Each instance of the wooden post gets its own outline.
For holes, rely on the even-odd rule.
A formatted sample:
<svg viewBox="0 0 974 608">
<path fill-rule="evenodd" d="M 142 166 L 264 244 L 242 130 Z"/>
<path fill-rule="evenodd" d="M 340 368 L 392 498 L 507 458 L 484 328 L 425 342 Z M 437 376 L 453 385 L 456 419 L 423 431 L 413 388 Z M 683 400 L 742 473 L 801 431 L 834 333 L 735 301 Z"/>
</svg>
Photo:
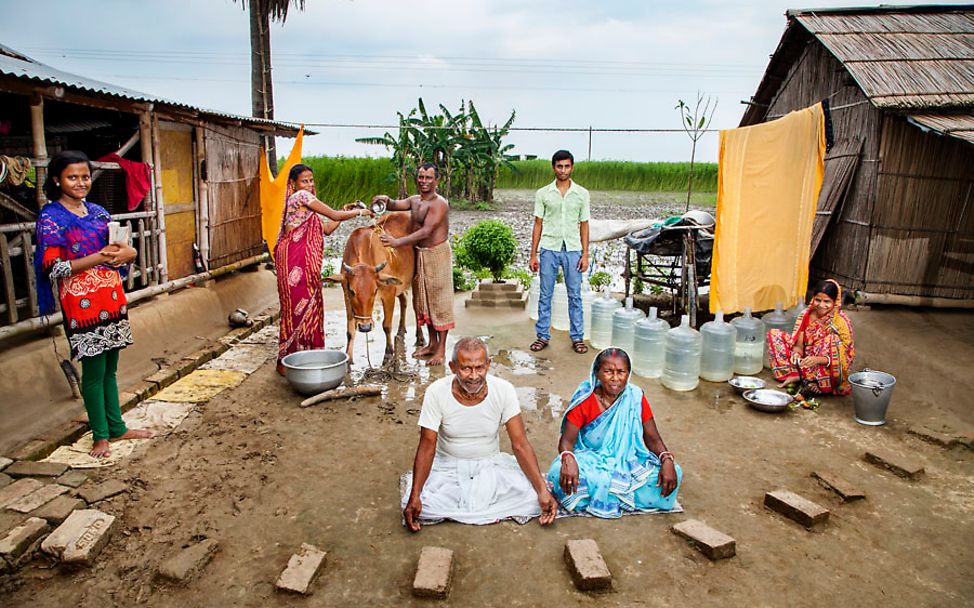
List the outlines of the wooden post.
<svg viewBox="0 0 974 608">
<path fill-rule="evenodd" d="M 199 199 L 199 220 L 198 227 L 200 252 L 206 267 L 209 268 L 210 262 L 209 256 L 210 252 L 210 235 L 208 189 L 207 179 L 201 170 L 205 166 L 206 158 L 205 140 L 203 127 L 199 126 L 195 129 L 197 153 L 197 172 Z"/>
<path fill-rule="evenodd" d="M 45 205 L 46 199 L 42 187 L 47 175 L 47 164 L 48 158 L 44 125 L 44 98 L 38 95 L 31 98 L 30 106 L 34 159 L 39 164 L 44 166 L 35 166 L 36 180 L 36 200 L 38 209 Z"/>
<path fill-rule="evenodd" d="M 150 166 L 150 188 L 145 201 L 145 211 L 155 211 L 158 205 L 155 186 L 156 182 L 155 161 L 153 157 L 151 118 L 152 104 L 139 115 L 139 124 L 141 160 Z M 149 229 L 148 237 L 143 233 L 139 254 L 141 265 L 142 279 L 140 284 L 144 287 L 150 284 L 154 285 L 159 283 L 157 271 L 152 264 L 155 236 L 151 230 L 151 222 L 145 222 Z M 144 241 L 148 238 L 148 244 Z"/>
<path fill-rule="evenodd" d="M 158 251 L 160 270 L 159 274 L 161 284 L 168 281 L 167 251 L 162 176 L 161 149 L 159 132 L 158 115 L 152 115 L 152 142 L 154 166 L 156 201 L 156 212 L 159 232 Z"/>
</svg>

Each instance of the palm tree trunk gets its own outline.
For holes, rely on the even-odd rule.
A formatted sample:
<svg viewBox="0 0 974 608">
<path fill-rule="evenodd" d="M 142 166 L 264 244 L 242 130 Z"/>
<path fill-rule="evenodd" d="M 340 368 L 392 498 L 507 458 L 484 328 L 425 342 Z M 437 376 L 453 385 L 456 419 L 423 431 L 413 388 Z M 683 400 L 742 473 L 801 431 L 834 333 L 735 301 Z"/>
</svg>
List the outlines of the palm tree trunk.
<svg viewBox="0 0 974 608">
<path fill-rule="evenodd" d="M 255 118 L 274 119 L 270 48 L 269 15 L 267 0 L 251 0 L 249 4 L 251 48 L 252 114 Z M 278 170 L 277 166 L 276 143 L 273 136 L 267 136 L 265 140 L 265 146 L 271 171 L 276 176 Z"/>
</svg>

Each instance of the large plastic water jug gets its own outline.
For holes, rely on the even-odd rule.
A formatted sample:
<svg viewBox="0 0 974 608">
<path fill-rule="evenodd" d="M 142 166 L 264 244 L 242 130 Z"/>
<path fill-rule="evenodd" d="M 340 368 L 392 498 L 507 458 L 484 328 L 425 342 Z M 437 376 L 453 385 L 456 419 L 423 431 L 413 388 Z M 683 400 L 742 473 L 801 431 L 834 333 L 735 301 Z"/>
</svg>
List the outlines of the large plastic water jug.
<svg viewBox="0 0 974 608">
<path fill-rule="evenodd" d="M 647 378 L 658 378 L 662 375 L 665 356 L 666 335 L 670 328 L 667 322 L 657 317 L 657 307 L 651 307 L 648 318 L 637 320 L 634 326 L 634 344 L 631 359 L 634 373 Z"/>
<path fill-rule="evenodd" d="M 634 343 L 634 325 L 639 320 L 645 318 L 645 314 L 639 309 L 633 307 L 633 297 L 630 296 L 626 298 L 624 307 L 616 309 L 613 313 L 613 319 L 611 345 L 622 349 L 631 355 L 633 351 Z"/>
<path fill-rule="evenodd" d="M 793 331 L 795 323 L 800 315 L 807 309 L 808 305 L 804 303 L 804 301 L 800 299 L 791 307 L 785 311 L 785 313 L 790 323 L 789 331 Z"/>
<path fill-rule="evenodd" d="M 551 326 L 555 329 L 565 331 L 569 329 L 570 324 L 568 310 L 568 297 L 566 287 L 564 283 L 556 283 L 553 292 L 551 304 Z"/>
<path fill-rule="evenodd" d="M 733 325 L 724 321 L 723 311 L 717 310 L 714 320 L 703 324 L 700 330 L 702 338 L 702 349 L 700 371 L 700 378 L 712 382 L 723 382 L 728 380 L 734 375 L 734 357 L 736 342 L 736 330 Z"/>
<path fill-rule="evenodd" d="M 610 345 L 612 336 L 612 318 L 614 310 L 622 306 L 619 302 L 606 293 L 595 299 L 592 304 L 592 310 L 591 341 L 592 346 L 599 349 L 604 349 Z"/>
<path fill-rule="evenodd" d="M 664 368 L 661 381 L 664 386 L 674 391 L 689 391 L 694 389 L 698 386 L 701 361 L 702 338 L 699 332 L 689 326 L 689 315 L 682 315 L 681 325 L 668 331 L 666 337 Z"/>
<path fill-rule="evenodd" d="M 762 318 L 765 328 L 766 333 L 773 329 L 781 330 L 790 334 L 793 327 L 793 320 L 790 321 L 788 315 L 783 309 L 783 302 L 778 302 L 774 311 L 765 314 Z M 764 348 L 763 363 L 765 368 L 770 368 L 770 362 L 767 339 L 765 337 L 764 344 Z"/>
<path fill-rule="evenodd" d="M 744 316 L 733 319 L 731 323 L 736 330 L 736 339 L 734 357 L 734 372 L 738 374 L 756 374 L 760 372 L 763 366 L 763 360 L 765 336 L 764 326 L 761 320 L 751 316 L 751 307 L 745 307 Z"/>
<path fill-rule="evenodd" d="M 583 336 L 584 339 L 590 339 L 591 331 L 591 305 L 596 297 L 596 293 L 592 290 L 587 282 L 583 282 L 581 290 L 583 317 L 583 327 L 584 331 Z"/>
<path fill-rule="evenodd" d="M 531 281 L 528 296 L 527 307 L 529 311 L 529 318 L 532 320 L 538 320 L 538 305 L 540 293 L 540 276 L 534 276 Z"/>
</svg>

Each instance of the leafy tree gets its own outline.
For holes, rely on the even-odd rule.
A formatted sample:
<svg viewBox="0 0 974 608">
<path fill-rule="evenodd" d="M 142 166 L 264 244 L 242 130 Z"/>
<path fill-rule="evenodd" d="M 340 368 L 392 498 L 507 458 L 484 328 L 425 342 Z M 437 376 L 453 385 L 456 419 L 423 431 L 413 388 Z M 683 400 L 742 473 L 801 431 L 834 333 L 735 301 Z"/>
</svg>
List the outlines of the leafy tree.
<svg viewBox="0 0 974 608">
<path fill-rule="evenodd" d="M 500 282 L 508 265 L 514 261 L 517 247 L 517 242 L 511 227 L 499 220 L 490 219 L 482 221 L 470 228 L 462 235 L 461 240 L 465 257 L 473 270 L 488 269 L 495 282 Z"/>
</svg>

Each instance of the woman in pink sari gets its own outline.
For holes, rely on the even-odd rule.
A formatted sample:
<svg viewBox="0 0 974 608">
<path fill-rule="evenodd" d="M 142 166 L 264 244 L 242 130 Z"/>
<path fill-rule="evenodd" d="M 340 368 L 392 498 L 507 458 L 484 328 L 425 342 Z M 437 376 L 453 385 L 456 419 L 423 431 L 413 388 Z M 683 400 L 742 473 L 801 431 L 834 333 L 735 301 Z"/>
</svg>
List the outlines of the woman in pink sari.
<svg viewBox="0 0 974 608">
<path fill-rule="evenodd" d="M 852 325 L 848 318 L 841 310 L 841 289 L 835 280 L 825 280 L 815 286 L 812 300 L 808 308 L 798 316 L 792 335 L 780 330 L 769 330 L 768 335 L 768 345 L 773 376 L 780 382 L 782 387 L 799 382 L 813 393 L 845 395 L 852 391 L 848 379 L 855 353 Z"/>
<path fill-rule="evenodd" d="M 333 209 L 316 198 L 313 173 L 309 166 L 297 164 L 290 171 L 281 229 L 274 251 L 281 313 L 277 371 L 283 375 L 284 370 L 280 360 L 287 354 L 307 350 L 324 348 L 324 326 L 321 275 L 324 253 L 324 236 L 331 234 L 342 221 L 361 215 L 371 215 L 366 209 L 351 209 L 351 204 L 342 210 Z M 322 221 L 319 214 L 330 220 Z"/>
</svg>

